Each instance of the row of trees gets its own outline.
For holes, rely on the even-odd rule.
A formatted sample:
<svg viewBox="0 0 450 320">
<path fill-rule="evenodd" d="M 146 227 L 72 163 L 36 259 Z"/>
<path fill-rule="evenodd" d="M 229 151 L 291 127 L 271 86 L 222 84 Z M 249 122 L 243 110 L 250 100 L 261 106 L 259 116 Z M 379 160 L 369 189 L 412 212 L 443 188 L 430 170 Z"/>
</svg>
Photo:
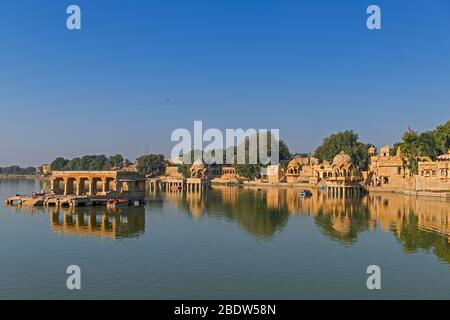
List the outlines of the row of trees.
<svg viewBox="0 0 450 320">
<path fill-rule="evenodd" d="M 251 138 L 247 137 L 240 145 L 233 148 L 231 147 L 225 150 L 212 150 L 205 152 L 198 150 L 193 150 L 181 156 L 181 160 L 185 163 L 192 163 L 197 159 L 201 158 L 205 159 L 207 157 L 211 158 L 215 156 L 217 151 L 223 155 L 222 164 L 229 164 L 226 156 L 228 152 L 234 153 L 234 161 L 233 165 L 235 165 L 236 171 L 240 176 L 250 179 L 259 178 L 261 175 L 261 169 L 267 165 L 262 164 L 259 157 L 260 139 L 265 137 L 267 140 L 267 156 L 270 157 L 272 152 L 271 148 L 272 142 L 272 138 L 269 131 L 267 135 L 256 135 L 256 163 L 250 163 L 250 157 L 249 153 L 250 147 L 250 142 Z M 292 156 L 287 145 L 283 140 L 279 140 L 279 159 L 281 163 L 287 162 Z M 190 164 L 179 165 L 179 172 L 185 177 L 189 177 L 190 173 Z M 239 146 L 245 150 L 245 164 L 237 163 Z"/>
<path fill-rule="evenodd" d="M 322 161 L 326 160 L 331 162 L 336 155 L 342 151 L 350 155 L 354 163 L 362 170 L 366 170 L 369 163 L 368 149 L 370 144 L 360 142 L 357 134 L 352 131 L 345 131 L 330 135 L 323 142 L 315 151 L 313 155 Z M 256 164 L 249 164 L 249 137 L 245 141 L 245 150 L 246 164 L 235 164 L 236 171 L 240 176 L 252 179 L 261 177 L 261 169 L 266 167 L 258 161 Z M 306 153 L 294 154 L 291 153 L 287 144 L 283 140 L 279 140 L 279 160 L 281 165 L 286 167 L 288 162 L 296 156 L 310 156 Z M 183 156 L 182 161 L 191 163 L 202 154 L 200 151 L 193 151 Z M 190 165 L 181 165 L 178 171 L 188 178 Z M 268 155 L 271 155 L 270 144 L 268 142 Z M 233 150 L 236 160 L 237 148 Z M 259 142 L 257 148 L 257 154 L 259 154 Z M 223 152 L 224 156 L 227 152 Z"/>
<path fill-rule="evenodd" d="M 108 157 L 104 155 L 88 155 L 81 157 L 77 157 L 70 160 L 62 157 L 57 158 L 50 163 L 51 170 L 56 171 L 71 171 L 98 170 L 109 170 L 115 168 L 120 168 L 131 162 L 128 160 L 123 158 L 123 155 L 117 154 L 112 156 Z"/>
<path fill-rule="evenodd" d="M 104 155 L 88 155 L 81 157 L 76 157 L 70 160 L 62 157 L 59 157 L 52 161 L 50 165 L 52 171 L 98 171 L 105 170 L 120 169 L 132 163 L 119 154 L 108 157 Z M 147 155 L 143 155 L 137 159 L 137 170 L 146 175 L 156 176 L 164 173 L 165 161 L 164 156 L 160 154 L 151 154 Z"/>
<path fill-rule="evenodd" d="M 36 168 L 32 167 L 29 167 L 23 168 L 19 166 L 15 165 L 11 166 L 5 167 L 0 167 L 0 174 L 9 175 L 31 175 L 36 174 Z"/>
<path fill-rule="evenodd" d="M 413 172 L 417 172 L 417 162 L 420 156 L 428 156 L 434 159 L 440 154 L 446 153 L 450 148 L 450 121 L 433 130 L 421 133 L 409 131 L 404 134 L 401 142 L 395 144 L 393 152 L 400 148 L 405 157 L 405 163 L 409 163 Z M 353 162 L 361 170 L 367 170 L 369 162 L 368 148 L 372 145 L 359 141 L 358 133 L 349 130 L 332 134 L 325 138 L 320 146 L 315 149 L 314 156 L 321 161 L 332 161 L 337 154 L 343 151 L 352 157 Z M 121 155 L 108 156 L 102 155 L 90 155 L 79 158 L 74 158 L 70 160 L 59 157 L 51 163 L 51 170 L 108 170 L 114 168 L 121 168 L 130 162 Z M 137 159 L 137 170 L 146 175 L 155 176 L 164 174 L 166 160 L 162 154 L 151 154 L 142 156 Z M 259 178 L 261 174 L 261 169 L 265 166 L 258 161 L 256 164 L 249 164 L 249 137 L 244 141 L 246 153 L 246 164 L 235 164 L 238 174 L 249 179 Z M 286 166 L 291 159 L 298 155 L 306 156 L 309 154 L 298 154 L 292 155 L 286 143 L 280 139 L 279 144 L 279 158 L 281 165 Z M 202 152 L 194 150 L 182 156 L 182 160 L 186 163 L 191 163 L 200 156 Z M 179 165 L 179 172 L 188 178 L 190 165 Z M 268 140 L 268 155 L 270 156 L 271 139 L 269 135 Z M 212 150 L 207 153 L 212 157 L 216 151 Z M 237 146 L 233 151 L 237 160 Z M 15 166 L 7 170 L 20 170 Z M 259 156 L 259 139 L 256 150 Z M 34 170 L 34 168 L 27 168 L 22 170 Z M 226 152 L 224 151 L 224 164 Z"/>
</svg>

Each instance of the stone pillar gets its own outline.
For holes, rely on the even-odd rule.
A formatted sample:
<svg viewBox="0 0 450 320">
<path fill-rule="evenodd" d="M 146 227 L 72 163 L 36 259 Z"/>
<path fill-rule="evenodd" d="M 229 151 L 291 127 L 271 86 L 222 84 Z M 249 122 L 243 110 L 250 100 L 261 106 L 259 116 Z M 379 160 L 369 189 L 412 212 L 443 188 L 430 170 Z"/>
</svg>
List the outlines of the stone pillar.
<svg viewBox="0 0 450 320">
<path fill-rule="evenodd" d="M 64 178 L 64 193 L 62 194 L 67 195 L 68 195 L 69 191 L 69 185 L 68 185 L 69 183 L 68 178 Z"/>
<path fill-rule="evenodd" d="M 58 192 L 58 188 L 59 190 L 58 183 L 58 179 L 52 179 L 51 182 L 51 191 L 55 193 L 56 195 Z"/>
<path fill-rule="evenodd" d="M 75 192 L 77 196 L 80 196 L 82 192 L 82 188 L 81 184 L 83 180 L 81 178 L 77 180 L 77 183 L 76 192 Z"/>
<path fill-rule="evenodd" d="M 95 187 L 94 184 L 95 180 L 93 178 L 89 178 L 89 189 L 88 194 L 89 196 L 93 196 L 95 191 Z"/>
<path fill-rule="evenodd" d="M 106 193 L 108 190 L 107 186 L 108 182 L 107 178 L 102 178 L 102 193 L 105 194 L 106 194 Z"/>
</svg>

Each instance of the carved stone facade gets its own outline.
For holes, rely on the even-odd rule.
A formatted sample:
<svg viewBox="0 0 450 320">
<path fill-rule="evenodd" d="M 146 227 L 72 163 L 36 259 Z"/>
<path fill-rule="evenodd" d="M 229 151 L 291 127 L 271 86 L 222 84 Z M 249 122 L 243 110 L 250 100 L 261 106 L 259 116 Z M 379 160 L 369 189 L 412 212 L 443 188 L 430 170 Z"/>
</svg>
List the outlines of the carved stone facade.
<svg viewBox="0 0 450 320">
<path fill-rule="evenodd" d="M 369 170 L 367 174 L 366 185 L 374 190 L 379 189 L 381 190 L 386 189 L 393 191 L 398 191 L 419 192 L 423 191 L 436 192 L 450 192 L 450 152 L 445 155 L 438 156 L 435 162 L 428 157 L 420 157 L 418 160 L 418 174 L 413 174 L 408 168 L 409 166 L 407 161 L 402 154 L 400 148 L 397 149 L 395 156 L 391 156 L 389 145 L 380 149 L 380 154 L 376 156 L 376 148 L 369 148 L 370 160 Z"/>
<path fill-rule="evenodd" d="M 418 175 L 416 179 L 416 188 L 421 190 L 440 191 L 450 191 L 450 150 L 447 154 L 436 157 L 436 161 L 432 161 L 430 158 L 422 159 L 418 164 Z"/>
<path fill-rule="evenodd" d="M 380 154 L 376 155 L 376 148 L 374 147 L 369 148 L 370 161 L 366 184 L 370 186 L 396 188 L 403 188 L 405 183 L 405 179 L 411 175 L 405 164 L 400 148 L 398 148 L 395 155 L 390 155 L 390 146 L 386 146 L 380 149 Z"/>
<path fill-rule="evenodd" d="M 134 199 L 143 199 L 145 195 L 145 177 L 141 174 L 136 172 L 116 171 L 53 171 L 51 177 L 51 190 L 55 195 L 98 196 L 104 196 L 115 197 L 117 196 Z"/>
</svg>

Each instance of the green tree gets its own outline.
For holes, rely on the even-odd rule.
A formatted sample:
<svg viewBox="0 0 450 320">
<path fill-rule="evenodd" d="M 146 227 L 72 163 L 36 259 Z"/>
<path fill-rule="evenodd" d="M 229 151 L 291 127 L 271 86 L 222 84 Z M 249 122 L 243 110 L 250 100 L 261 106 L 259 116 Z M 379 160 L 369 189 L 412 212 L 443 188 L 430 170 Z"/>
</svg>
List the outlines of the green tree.
<svg viewBox="0 0 450 320">
<path fill-rule="evenodd" d="M 21 175 L 29 175 L 36 174 L 36 168 L 32 167 L 29 167 L 23 168 L 19 166 L 15 165 L 6 167 L 1 168 L 0 166 L 0 174 L 4 174 Z"/>
<path fill-rule="evenodd" d="M 435 141 L 436 148 L 437 148 L 440 154 L 446 154 L 450 148 L 450 121 L 447 121 L 447 123 L 440 125 L 434 130 L 432 134 Z"/>
<path fill-rule="evenodd" d="M 260 178 L 261 176 L 261 170 L 262 166 L 259 164 L 239 164 L 235 166 L 237 174 L 242 177 L 245 177 L 251 180 L 255 178 Z"/>
<path fill-rule="evenodd" d="M 65 167 L 66 170 L 70 171 L 74 171 L 81 170 L 81 159 L 78 157 L 71 159 Z"/>
<path fill-rule="evenodd" d="M 161 154 L 148 154 L 150 155 L 145 155 L 138 158 L 137 161 L 138 162 L 137 166 L 137 170 L 141 173 L 151 176 L 156 176 L 164 174 L 165 168 L 165 163 L 164 156 Z"/>
<path fill-rule="evenodd" d="M 395 144 L 395 147 L 400 147 L 406 162 L 408 163 L 410 169 L 413 173 L 417 173 L 418 169 L 418 158 L 427 156 L 434 160 L 435 160 L 438 155 L 447 153 L 450 148 L 450 121 L 448 121 L 444 124 L 437 126 L 435 130 L 422 132 L 423 133 L 409 130 L 403 134 L 402 141 Z"/>
<path fill-rule="evenodd" d="M 191 165 L 185 164 L 183 164 L 178 166 L 178 172 L 182 174 L 184 178 L 189 178 L 190 176 L 190 169 Z"/>
<path fill-rule="evenodd" d="M 52 162 L 51 162 L 50 166 L 52 171 L 60 171 L 65 170 L 66 165 L 69 163 L 69 160 L 65 159 L 62 157 L 58 157 Z"/>
<path fill-rule="evenodd" d="M 409 131 L 404 133 L 402 140 L 399 144 L 397 144 L 400 148 L 405 159 L 409 166 L 409 169 L 414 173 L 418 173 L 418 162 L 420 157 L 426 156 L 435 159 L 439 151 L 437 147 L 436 142 L 434 138 L 434 133 L 430 131 L 420 133 L 413 131 Z"/>
<path fill-rule="evenodd" d="M 92 156 L 92 159 L 89 165 L 89 170 L 97 171 L 98 170 L 104 170 L 106 166 L 108 159 L 105 155 L 101 155 L 99 156 Z"/>
<path fill-rule="evenodd" d="M 280 162 L 286 161 L 291 159 L 292 156 L 289 149 L 288 145 L 282 140 L 280 140 L 279 143 L 279 158 Z"/>
<path fill-rule="evenodd" d="M 106 166 L 108 169 L 115 168 L 122 168 L 124 163 L 124 159 L 122 155 L 120 154 L 115 154 L 117 155 L 110 156 L 106 164 Z"/>
<path fill-rule="evenodd" d="M 369 161 L 368 149 L 370 145 L 358 141 L 358 134 L 350 130 L 347 130 L 333 134 L 323 140 L 322 144 L 316 148 L 314 155 L 317 158 L 322 161 L 332 161 L 336 155 L 343 151 L 351 156 L 353 162 L 360 170 L 367 170 Z"/>
<path fill-rule="evenodd" d="M 79 166 L 80 170 L 84 170 L 99 171 L 107 169 L 106 164 L 108 160 L 108 158 L 104 155 L 84 155 L 79 161 Z"/>
<path fill-rule="evenodd" d="M 250 145 L 250 139 L 248 136 L 243 143 L 245 143 L 245 164 L 235 164 L 237 174 L 243 177 L 245 177 L 251 180 L 255 178 L 261 178 L 261 169 L 267 166 L 267 164 L 262 164 L 260 160 L 259 154 L 259 150 L 261 142 L 262 136 L 258 135 L 257 140 L 257 164 L 250 163 L 250 157 L 249 153 Z M 268 132 L 267 139 L 267 155 L 270 157 L 272 154 L 272 143 L 278 143 L 279 160 L 282 165 L 286 163 L 292 157 L 287 144 L 282 140 L 278 141 L 271 137 L 270 132 Z M 235 147 L 235 157 L 236 159 L 237 150 Z"/>
</svg>

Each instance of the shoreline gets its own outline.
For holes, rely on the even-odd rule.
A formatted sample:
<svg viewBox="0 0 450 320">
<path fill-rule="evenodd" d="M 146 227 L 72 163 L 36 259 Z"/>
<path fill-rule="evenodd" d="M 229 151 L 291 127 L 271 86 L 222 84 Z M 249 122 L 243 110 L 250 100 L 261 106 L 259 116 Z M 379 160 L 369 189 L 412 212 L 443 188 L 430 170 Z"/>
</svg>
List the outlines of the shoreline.
<svg viewBox="0 0 450 320">
<path fill-rule="evenodd" d="M 437 198 L 450 200 L 450 190 L 448 191 L 443 190 L 437 191 L 431 191 L 423 190 L 417 191 L 413 190 L 390 188 L 370 187 L 366 187 L 367 193 L 370 194 L 393 194 L 391 193 L 398 194 L 409 196 Z M 320 185 L 307 183 L 267 183 L 257 182 L 251 181 L 253 182 L 247 182 L 240 184 L 230 185 L 235 186 L 250 188 L 269 188 L 292 189 L 300 189 L 309 188 L 315 190 L 320 189 Z M 214 186 L 224 186 L 224 184 L 211 184 Z"/>
<path fill-rule="evenodd" d="M 311 189 L 315 190 L 320 189 L 320 185 L 308 183 L 275 183 L 251 181 L 242 183 L 228 182 L 225 183 L 215 182 L 210 183 L 212 187 L 229 187 L 262 188 L 296 189 L 300 190 L 307 189 Z M 450 191 L 431 191 L 421 190 L 419 191 L 402 189 L 390 188 L 370 187 L 366 187 L 367 192 L 370 194 L 384 194 L 388 193 L 400 194 L 409 196 L 424 197 L 437 198 L 450 200 Z M 0 180 L 17 179 L 40 180 L 44 180 L 48 178 L 47 176 L 34 175 L 4 174 L 0 174 Z"/>
<path fill-rule="evenodd" d="M 375 194 L 378 193 L 390 193 L 401 194 L 411 196 L 430 197 L 437 198 L 446 199 L 450 200 L 450 191 L 431 191 L 421 190 L 419 191 L 403 189 L 401 190 L 393 188 L 386 188 L 368 187 L 367 189 L 369 193 Z"/>
</svg>

